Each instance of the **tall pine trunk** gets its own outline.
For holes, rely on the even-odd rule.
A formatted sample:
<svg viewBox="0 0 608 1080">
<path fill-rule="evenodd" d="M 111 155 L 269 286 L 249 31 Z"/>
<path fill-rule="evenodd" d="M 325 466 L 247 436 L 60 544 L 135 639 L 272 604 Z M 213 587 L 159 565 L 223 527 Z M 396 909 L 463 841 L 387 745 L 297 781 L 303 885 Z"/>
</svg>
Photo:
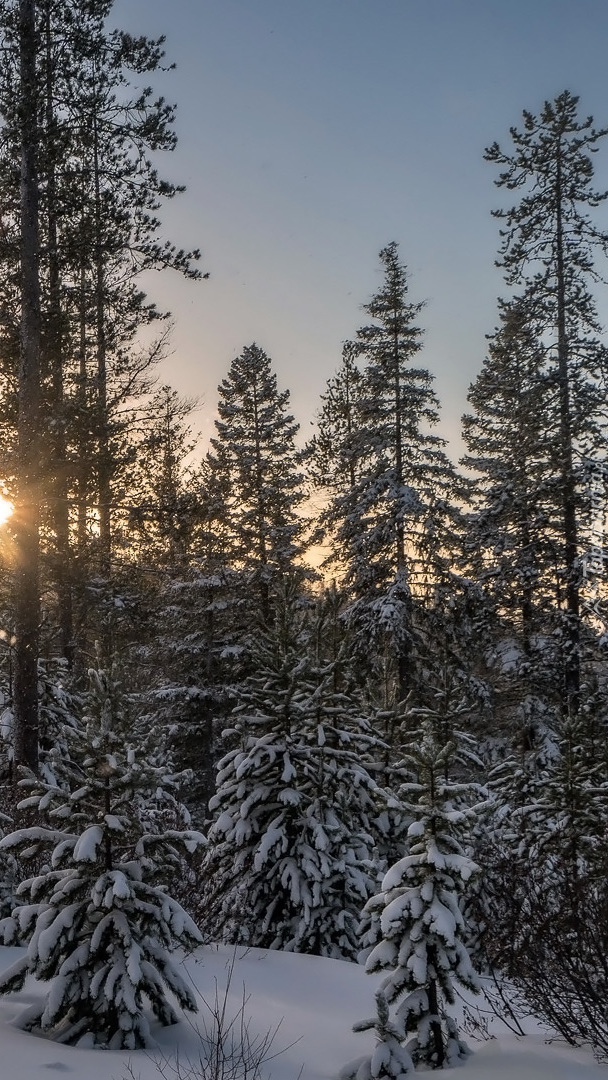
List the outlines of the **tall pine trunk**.
<svg viewBox="0 0 608 1080">
<path fill-rule="evenodd" d="M 399 336 L 395 310 L 394 352 L 395 459 L 396 480 L 400 490 L 404 484 L 403 444 L 401 411 L 402 407 L 402 395 L 400 375 Z M 401 702 L 406 700 L 411 684 L 411 661 L 410 628 L 409 625 L 399 643 L 397 663 L 398 697 Z M 396 563 L 397 573 L 409 595 L 409 576 L 405 548 L 405 532 L 403 519 L 399 519 L 396 524 Z"/>
<path fill-rule="evenodd" d="M 95 305 L 97 380 L 98 498 L 100 554 L 100 571 L 104 577 L 109 578 L 111 570 L 111 473 L 107 395 L 107 349 L 106 332 L 105 271 L 103 243 L 103 220 L 97 108 L 95 103 L 93 115 L 93 152 L 95 219 Z"/>
<path fill-rule="evenodd" d="M 86 266 L 84 251 L 82 251 L 79 275 L 79 346 L 78 355 L 79 363 L 78 386 L 78 416 L 79 420 L 78 437 L 77 500 L 77 535 L 76 544 L 79 566 L 84 566 L 86 558 L 88 537 L 87 526 L 89 457 L 90 453 L 88 431 L 85 427 L 85 418 L 87 414 L 87 381 L 88 377 L 87 362 L 87 299 Z"/>
<path fill-rule="evenodd" d="M 36 771 L 38 764 L 38 706 L 37 671 L 39 648 L 40 602 L 39 569 L 40 434 L 40 314 L 38 191 L 37 163 L 38 143 L 37 106 L 38 97 L 35 0 L 20 0 L 19 15 L 21 182 L 20 188 L 21 302 L 21 340 L 18 394 L 18 469 L 15 505 L 15 619 L 16 635 L 14 696 L 15 718 L 15 761 Z"/>
<path fill-rule="evenodd" d="M 556 157 L 556 249 L 558 361 L 559 397 L 560 410 L 561 476 L 565 563 L 566 615 L 566 654 L 564 660 L 564 704 L 568 712 L 576 714 L 580 704 L 580 634 L 579 615 L 580 611 L 578 569 L 578 543 L 576 513 L 576 493 L 573 458 L 571 409 L 568 362 L 569 347 L 566 322 L 566 294 L 563 219 L 563 203 L 561 149 L 559 146 Z"/>
<path fill-rule="evenodd" d="M 259 587 L 260 616 L 262 625 L 267 629 L 271 624 L 271 613 L 270 590 L 268 578 L 268 555 L 266 541 L 266 520 L 267 512 L 263 496 L 262 453 L 261 449 L 260 424 L 257 395 L 257 389 L 254 383 L 253 392 L 255 455 L 256 493 L 257 509 L 259 578 Z"/>
<path fill-rule="evenodd" d="M 53 98 L 52 30 L 50 14 L 47 10 L 45 22 L 46 72 L 46 99 L 45 103 L 48 164 L 47 189 L 47 225 L 49 305 L 46 345 L 46 362 L 51 382 L 51 404 L 53 476 L 50 490 L 55 541 L 54 574 L 57 592 L 60 645 L 61 655 L 72 665 L 74 651 L 70 529 L 69 516 L 65 418 L 63 327 L 58 243 L 55 121 Z"/>
</svg>

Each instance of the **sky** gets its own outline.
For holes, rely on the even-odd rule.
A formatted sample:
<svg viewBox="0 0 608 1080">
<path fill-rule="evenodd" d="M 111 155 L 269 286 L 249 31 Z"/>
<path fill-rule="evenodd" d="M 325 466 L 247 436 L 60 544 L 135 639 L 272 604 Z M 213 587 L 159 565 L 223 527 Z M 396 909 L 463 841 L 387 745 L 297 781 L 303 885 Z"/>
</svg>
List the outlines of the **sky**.
<svg viewBox="0 0 608 1080">
<path fill-rule="evenodd" d="M 490 211 L 504 204 L 503 192 L 494 187 L 495 168 L 483 161 L 483 149 L 495 140 L 507 147 L 509 126 L 519 126 L 523 108 L 535 112 L 566 88 L 581 97 L 581 115 L 593 114 L 598 126 L 608 126 L 608 2 L 601 0 L 325 0 L 116 0 L 111 22 L 137 33 L 166 36 L 167 58 L 177 65 L 155 83 L 177 107 L 178 148 L 159 163 L 164 176 L 188 187 L 162 211 L 165 235 L 181 245 L 200 248 L 208 281 L 193 284 L 172 273 L 149 274 L 144 284 L 152 300 L 173 312 L 172 352 L 158 375 L 181 393 L 202 399 L 196 422 L 205 438 L 212 434 L 218 384 L 244 346 L 256 341 L 272 358 L 281 389 L 291 390 L 291 407 L 307 438 L 326 382 L 340 364 L 342 344 L 366 321 L 361 307 L 381 285 L 378 251 L 394 239 L 410 272 L 410 300 L 427 302 L 421 317 L 426 343 L 419 360 L 433 372 L 442 406 L 441 431 L 458 457 L 460 421 L 468 388 L 485 358 L 485 337 L 496 325 L 496 298 L 506 291 L 495 263 L 499 228 Z M 608 140 L 596 158 L 597 186 L 608 186 Z M 600 212 L 608 228 L 608 205 Z"/>
</svg>

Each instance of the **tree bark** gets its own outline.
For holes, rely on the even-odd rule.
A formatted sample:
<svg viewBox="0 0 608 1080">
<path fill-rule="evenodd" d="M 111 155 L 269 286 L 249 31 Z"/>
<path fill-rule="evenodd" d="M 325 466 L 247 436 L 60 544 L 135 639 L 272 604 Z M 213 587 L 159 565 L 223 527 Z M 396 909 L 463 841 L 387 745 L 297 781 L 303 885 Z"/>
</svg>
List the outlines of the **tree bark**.
<svg viewBox="0 0 608 1080">
<path fill-rule="evenodd" d="M 397 305 L 395 305 L 394 317 L 395 323 L 393 342 L 395 435 L 395 461 L 396 485 L 401 493 L 404 483 L 403 442 L 401 411 L 402 407 L 402 393 L 400 375 L 400 358 Z M 410 627 L 411 607 L 408 603 L 408 614 L 407 623 L 398 647 L 397 667 L 398 695 L 399 701 L 405 701 L 411 688 L 411 652 Z M 404 521 L 399 519 L 396 528 L 396 560 L 397 576 L 401 579 L 404 589 L 410 594 L 409 570 L 406 558 Z"/>
<path fill-rule="evenodd" d="M 95 288 L 97 384 L 98 487 L 99 536 L 100 542 L 100 569 L 103 576 L 109 578 L 111 570 L 112 523 L 111 518 L 111 474 L 107 396 L 107 361 L 105 273 L 103 242 L 103 217 L 97 108 L 95 103 L 93 114 L 93 153 L 95 213 Z"/>
<path fill-rule="evenodd" d="M 556 160 L 556 253 L 557 299 L 558 366 L 560 415 L 561 471 L 565 557 L 566 623 L 565 627 L 566 653 L 564 660 L 564 704 L 567 711 L 576 714 L 580 703 L 580 634 L 579 617 L 580 611 L 578 569 L 578 541 L 576 515 L 576 491 L 573 460 L 571 412 L 569 377 L 569 352 L 566 319 L 566 292 L 563 223 L 563 202 L 561 149 L 558 145 Z"/>
<path fill-rule="evenodd" d="M 434 1068 L 440 1069 L 443 1068 L 445 1057 L 445 1051 L 438 1009 L 438 1003 L 437 984 L 435 979 L 431 979 L 429 983 L 428 992 L 428 997 L 429 1011 L 434 1017 L 430 1024 L 434 1054 Z"/>
<path fill-rule="evenodd" d="M 266 541 L 267 527 L 265 503 L 263 497 L 263 479 L 260 424 L 258 409 L 257 388 L 254 377 L 253 390 L 254 422 L 255 426 L 255 459 L 256 481 L 257 524 L 258 532 L 257 543 L 259 567 L 259 593 L 261 622 L 264 627 L 269 627 L 271 623 L 271 612 L 270 589 L 268 577 L 268 555 Z"/>
<path fill-rule="evenodd" d="M 15 715 L 15 762 L 35 770 L 38 766 L 38 667 L 40 611 L 39 562 L 40 442 L 40 312 L 38 190 L 37 163 L 38 141 L 37 108 L 38 90 L 37 81 L 36 0 L 20 0 L 19 13 L 21 165 L 20 205 L 21 217 L 21 324 L 18 429 L 18 471 L 15 507 L 15 625 L 16 633 L 14 699 Z"/>
<path fill-rule="evenodd" d="M 53 476 L 50 489 L 55 537 L 54 575 L 57 591 L 60 650 L 71 668 L 74 656 L 73 625 L 72 577 L 71 571 L 72 557 L 70 538 L 67 471 L 63 358 L 63 334 L 57 222 L 57 191 L 55 157 L 55 118 L 53 104 L 53 69 L 51 16 L 47 10 L 45 21 L 46 75 L 46 92 L 45 113 L 48 162 L 47 187 L 47 228 L 49 303 L 45 357 L 52 388 L 52 427 L 51 450 L 53 458 Z"/>
</svg>

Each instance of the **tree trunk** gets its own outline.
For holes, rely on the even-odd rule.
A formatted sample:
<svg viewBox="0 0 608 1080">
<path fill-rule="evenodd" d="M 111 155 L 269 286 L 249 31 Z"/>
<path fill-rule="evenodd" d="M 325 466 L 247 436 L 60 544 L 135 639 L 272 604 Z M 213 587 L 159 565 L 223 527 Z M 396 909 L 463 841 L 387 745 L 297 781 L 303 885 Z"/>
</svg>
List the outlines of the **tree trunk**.
<svg viewBox="0 0 608 1080">
<path fill-rule="evenodd" d="M 558 146 L 556 158 L 556 246 L 558 365 L 560 413 L 561 473 L 565 554 L 565 580 L 566 606 L 565 621 L 566 653 L 564 659 L 564 680 L 563 697 L 566 711 L 576 715 L 580 702 L 580 648 L 578 558 L 578 543 L 576 513 L 576 495 L 573 457 L 569 371 L 569 353 L 566 320 L 566 308 L 565 255 L 564 251 L 562 171 L 561 150 Z"/>
<path fill-rule="evenodd" d="M 403 489 L 404 479 L 402 421 L 401 415 L 402 405 L 402 395 L 399 365 L 400 361 L 397 322 L 397 314 L 395 310 L 394 351 L 393 362 L 394 370 L 395 446 L 395 463 L 396 481 L 399 491 Z M 408 603 L 409 609 L 406 628 L 402 632 L 403 636 L 399 642 L 397 662 L 398 700 L 405 701 L 411 688 L 411 607 Z M 397 576 L 401 579 L 404 589 L 410 592 L 408 568 L 405 549 L 405 530 L 403 520 L 397 521 L 396 534 L 396 558 Z"/>
<path fill-rule="evenodd" d="M 48 162 L 47 193 L 47 232 L 49 283 L 49 308 L 46 347 L 46 360 L 52 387 L 52 434 L 53 478 L 51 486 L 52 513 L 55 535 L 55 558 L 54 575 L 56 580 L 61 654 L 72 666 L 74 652 L 70 538 L 69 517 L 63 371 L 63 335 L 57 223 L 57 203 L 54 134 L 55 122 L 53 99 L 52 31 L 50 14 L 47 10 L 45 24 L 46 52 L 46 131 Z"/>
<path fill-rule="evenodd" d="M 265 628 L 271 625 L 271 612 L 270 585 L 268 577 L 268 555 L 266 541 L 267 526 L 266 517 L 266 508 L 262 493 L 263 489 L 262 458 L 260 432 L 260 424 L 258 410 L 257 387 L 254 381 L 253 390 L 254 420 L 255 426 L 255 458 L 256 480 L 257 521 L 258 535 L 257 540 L 259 571 L 259 594 L 261 623 Z"/>
<path fill-rule="evenodd" d="M 98 495 L 100 554 L 100 569 L 103 576 L 109 578 L 111 570 L 111 479 L 107 395 L 107 355 L 105 299 L 105 273 L 103 243 L 103 222 L 99 152 L 99 140 L 96 104 L 93 115 L 93 136 L 95 207 L 95 285 L 97 376 Z"/>
<path fill-rule="evenodd" d="M 36 771 L 38 764 L 38 710 L 37 671 L 39 647 L 40 601 L 39 573 L 40 430 L 40 305 L 37 153 L 38 149 L 37 106 L 38 89 L 37 85 L 35 0 L 20 0 L 19 15 L 21 162 L 20 210 L 21 214 L 21 341 L 18 398 L 18 470 L 15 506 L 15 536 L 16 558 L 15 583 L 15 761 Z"/>
<path fill-rule="evenodd" d="M 434 1054 L 434 1067 L 439 1069 L 443 1067 L 445 1056 L 445 1051 L 441 1026 L 438 1011 L 438 1002 L 437 985 L 435 980 L 431 979 L 429 984 L 428 993 L 429 1012 L 435 1017 L 430 1024 Z"/>
</svg>

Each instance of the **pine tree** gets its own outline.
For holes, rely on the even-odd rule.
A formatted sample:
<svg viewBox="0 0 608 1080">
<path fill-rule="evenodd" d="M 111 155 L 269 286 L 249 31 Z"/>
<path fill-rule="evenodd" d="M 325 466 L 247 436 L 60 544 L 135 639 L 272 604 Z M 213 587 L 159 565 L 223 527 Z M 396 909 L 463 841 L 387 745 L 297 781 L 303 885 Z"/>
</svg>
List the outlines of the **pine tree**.
<svg viewBox="0 0 608 1080">
<path fill-rule="evenodd" d="M 483 592 L 486 605 L 483 634 L 486 656 L 493 656 L 487 675 L 493 687 L 493 736 L 516 736 L 532 742 L 550 720 L 549 715 L 560 702 L 560 653 L 555 639 L 559 629 L 557 613 L 563 600 L 563 576 L 556 552 L 560 546 L 560 496 L 553 463 L 558 452 L 557 413 L 559 404 L 557 386 L 546 366 L 546 354 L 539 331 L 524 303 L 501 303 L 501 325 L 490 338 L 485 364 L 468 394 L 474 412 L 463 417 L 463 435 L 469 451 L 462 463 L 474 474 L 467 489 L 471 508 L 467 521 L 465 562 Z"/>
<path fill-rule="evenodd" d="M 341 562 L 348 560 L 348 548 L 343 552 L 339 545 L 340 526 L 342 521 L 342 503 L 352 492 L 359 474 L 359 457 L 365 444 L 359 441 L 361 372 L 357 364 L 355 343 L 346 342 L 343 348 L 342 363 L 335 376 L 328 380 L 326 392 L 321 396 L 322 405 L 317 415 L 317 430 L 309 444 L 309 473 L 316 488 L 327 502 L 319 517 L 317 529 L 317 539 L 326 544 L 331 541 L 332 546 L 324 565 L 341 567 Z"/>
<path fill-rule="evenodd" d="M 341 684 L 345 657 L 330 661 L 317 655 L 318 635 L 309 630 L 310 613 L 299 598 L 297 581 L 277 610 L 273 628 L 265 633 L 254 654 L 254 673 L 242 687 L 232 727 L 226 732 L 234 746 L 218 765 L 218 790 L 210 805 L 215 818 L 210 829 L 206 876 L 213 881 L 216 895 L 211 900 L 215 929 L 227 940 L 263 947 L 353 959 L 357 951 L 357 925 L 359 913 L 372 888 L 375 821 L 383 800 L 365 767 L 377 744 L 354 699 Z"/>
<path fill-rule="evenodd" d="M 166 564 L 174 573 L 187 559 L 198 517 L 198 486 L 195 482 L 194 471 L 188 460 L 197 446 L 189 421 L 197 405 L 196 400 L 182 397 L 168 385 L 162 385 L 139 410 L 135 444 L 136 460 L 132 467 L 124 499 L 129 508 L 128 516 L 123 528 L 124 541 L 132 558 L 158 568 Z M 136 535 L 140 540 L 136 554 Z"/>
<path fill-rule="evenodd" d="M 522 289 L 519 299 L 538 329 L 547 357 L 547 369 L 556 388 L 558 399 L 552 466 L 559 478 L 560 543 L 558 556 L 563 592 L 563 705 L 565 713 L 576 711 L 580 705 L 581 657 L 581 604 L 580 547 L 581 457 L 590 456 L 603 461 L 606 455 L 606 409 L 603 385 L 608 369 L 608 353 L 598 339 L 600 328 L 590 287 L 601 278 L 594 266 L 595 254 L 608 254 L 608 234 L 597 226 L 588 212 L 598 207 L 608 194 L 592 188 L 594 170 L 592 157 L 608 129 L 594 129 L 592 118 L 579 119 L 577 98 L 565 90 L 552 102 L 545 102 L 539 117 L 525 110 L 522 130 L 510 129 L 511 145 L 505 152 L 496 142 L 486 150 L 486 160 L 502 168 L 496 185 L 521 194 L 517 204 L 494 213 L 502 221 L 500 259 L 508 286 Z"/>
<path fill-rule="evenodd" d="M 422 346 L 422 332 L 416 321 L 424 305 L 409 301 L 406 269 L 399 261 L 397 243 L 392 243 L 379 253 L 384 272 L 383 287 L 364 308 L 372 321 L 358 331 L 356 342 L 347 351 L 342 371 L 328 389 L 318 437 L 314 444 L 318 471 L 323 474 L 325 456 L 332 500 L 322 519 L 331 526 L 336 561 L 345 570 L 344 585 L 351 595 L 348 617 L 360 630 L 361 660 L 372 642 L 379 663 L 391 663 L 394 700 L 404 700 L 415 684 L 416 607 L 434 573 L 437 554 L 446 538 L 447 504 L 455 489 L 454 472 L 443 450 L 444 441 L 427 430 L 438 421 L 438 404 L 429 372 L 413 363 Z M 353 365 L 353 350 L 363 365 L 358 376 Z M 333 458 L 324 448 L 336 433 Z"/>
<path fill-rule="evenodd" d="M 394 1006 L 393 1026 L 400 1040 L 414 1034 L 406 1048 L 416 1064 L 424 1062 L 437 1069 L 454 1062 L 468 1052 L 458 1034 L 457 1022 L 448 1008 L 455 1000 L 454 982 L 474 991 L 479 987 L 467 948 L 468 934 L 460 907 L 469 882 L 478 869 L 466 852 L 468 834 L 477 813 L 471 801 L 479 793 L 474 784 L 450 779 L 450 762 L 455 759 L 455 741 L 440 742 L 433 713 L 428 710 L 419 742 L 410 744 L 403 762 L 416 779 L 403 784 L 400 794 L 413 819 L 410 826 L 407 853 L 389 869 L 382 883 L 382 891 L 368 901 L 366 911 L 372 919 L 367 943 L 373 945 L 365 963 L 368 973 L 387 971 L 380 988 L 389 1006 Z"/>
<path fill-rule="evenodd" d="M 608 793 L 602 722 L 588 715 L 587 707 L 577 713 L 558 720 L 550 753 L 528 752 L 528 760 L 523 762 L 512 755 L 498 771 L 497 786 L 503 806 L 502 842 L 520 864 L 522 876 L 526 877 L 530 866 L 537 872 L 543 869 L 548 882 L 555 871 L 572 884 L 580 878 L 603 876 L 604 860 L 603 844 L 608 818 Z"/>
<path fill-rule="evenodd" d="M 0 920 L 9 917 L 18 903 L 17 890 L 19 883 L 19 867 L 17 861 L 10 851 L 0 851 Z M 13 820 L 7 815 L 0 812 L 0 828 L 2 837 L 12 832 Z"/>
<path fill-rule="evenodd" d="M 303 520 L 297 511 L 305 498 L 301 468 L 302 454 L 294 445 L 298 426 L 288 411 L 289 391 L 279 392 L 269 357 L 254 343 L 233 360 L 228 375 L 219 386 L 217 434 L 212 440 L 207 465 L 213 476 L 214 488 L 223 491 L 225 499 L 222 517 L 217 524 L 230 535 L 229 565 L 243 574 L 246 592 L 256 597 L 255 604 L 245 601 L 248 622 L 251 616 L 265 626 L 272 620 L 273 594 L 283 575 L 290 573 L 302 548 Z"/>
<path fill-rule="evenodd" d="M 251 631 L 243 629 L 242 599 L 243 593 L 241 573 L 230 562 L 231 539 L 224 513 L 224 491 L 214 471 L 204 461 L 189 490 L 195 495 L 196 511 L 187 559 L 175 574 L 167 575 L 162 585 L 157 602 L 158 615 L 153 641 L 147 651 L 146 661 L 153 687 L 154 713 L 172 731 L 172 744 L 177 763 L 190 771 L 191 779 L 188 783 L 188 806 L 203 820 L 207 820 L 209 800 L 215 792 L 216 765 L 223 752 L 220 735 L 235 704 L 235 695 L 248 670 L 247 635 Z"/>
<path fill-rule="evenodd" d="M 375 995 L 376 1003 L 376 1016 L 357 1023 L 352 1027 L 356 1033 L 373 1029 L 376 1037 L 376 1044 L 372 1055 L 355 1061 L 341 1070 L 340 1075 L 343 1080 L 398 1080 L 414 1072 L 414 1065 L 411 1057 L 402 1044 L 402 1036 L 398 1028 L 390 1020 L 390 1011 L 385 992 L 377 990 Z"/>
<path fill-rule="evenodd" d="M 38 336 L 37 412 L 24 421 L 22 450 L 14 453 L 18 364 L 19 264 L 19 232 L 25 219 L 19 204 L 18 178 L 25 112 L 21 106 L 17 58 L 23 37 L 19 2 L 2 5 L 0 27 L 7 60 L 0 81 L 0 111 L 3 123 L 0 177 L 4 206 L 2 304 L 5 315 L 2 391 L 6 409 L 2 467 L 15 497 L 22 486 L 28 440 L 36 440 L 35 493 L 38 504 L 41 586 L 31 592 L 44 595 L 45 638 L 30 647 L 28 676 L 17 680 L 17 697 L 35 687 L 35 653 L 59 650 L 71 664 L 84 635 L 78 622 L 93 610 L 83 595 L 92 560 L 107 571 L 112 545 L 112 519 L 116 490 L 134 456 L 126 432 L 132 418 L 132 402 L 146 387 L 150 366 L 162 351 L 162 343 L 145 350 L 133 349 L 138 328 L 165 317 L 144 295 L 137 277 L 143 269 L 171 267 L 191 277 L 200 276 L 195 266 L 198 252 L 186 252 L 160 240 L 158 210 L 182 188 L 161 179 L 151 155 L 174 148 L 173 107 L 140 84 L 164 65 L 162 42 L 107 29 L 113 0 L 39 0 L 29 6 L 27 93 L 35 113 L 35 169 L 37 210 Z M 13 519 L 18 534 L 23 531 L 27 517 L 24 507 Z M 29 208 L 26 224 L 33 226 L 35 217 Z"/>
<path fill-rule="evenodd" d="M 185 252 L 158 240 L 158 211 L 163 201 L 184 189 L 160 179 L 150 154 L 174 149 L 176 140 L 173 128 L 174 108 L 162 98 L 154 99 L 151 88 L 133 87 L 132 100 L 125 100 L 130 71 L 135 80 L 160 69 L 164 60 L 163 39 L 155 40 L 119 32 L 108 35 L 103 19 L 97 18 L 90 30 L 85 58 L 78 75 L 78 113 L 85 206 L 91 209 L 78 222 L 79 234 L 91 253 L 84 267 L 84 296 L 94 313 L 88 332 L 93 365 L 84 364 L 91 389 L 99 530 L 99 553 L 102 572 L 107 576 L 111 564 L 112 486 L 116 471 L 112 444 L 116 438 L 116 374 L 124 378 L 129 346 L 137 326 L 163 316 L 146 301 L 136 279 L 143 269 L 172 267 L 192 278 L 201 276 L 193 264 L 199 252 Z"/>
<path fill-rule="evenodd" d="M 50 984 L 49 995 L 26 1011 L 19 1021 L 24 1029 L 43 1032 L 60 1041 L 132 1049 L 150 1044 L 150 1032 L 143 1006 L 148 1002 L 156 1019 L 163 1024 L 175 1023 L 178 1017 L 165 992 L 169 990 L 183 1009 L 196 1011 L 196 999 L 168 952 L 176 943 L 193 946 L 202 940 L 196 926 L 168 892 L 168 881 L 181 873 L 184 853 L 197 850 L 204 838 L 186 827 L 175 794 L 175 781 L 166 768 L 155 763 L 153 754 L 130 747 L 126 700 L 114 673 L 92 668 L 87 714 L 78 730 L 68 732 L 69 758 L 56 751 L 49 781 L 33 779 L 22 782 L 32 793 L 19 805 L 45 814 L 49 823 L 13 832 L 1 842 L 4 851 L 17 852 L 23 861 L 36 860 L 42 852 L 50 853 L 50 866 L 21 884 L 18 895 L 30 899 L 1 924 L 5 942 L 30 938 L 27 952 L 1 976 L 0 991 L 6 993 L 22 987 L 29 973 Z"/>
</svg>

